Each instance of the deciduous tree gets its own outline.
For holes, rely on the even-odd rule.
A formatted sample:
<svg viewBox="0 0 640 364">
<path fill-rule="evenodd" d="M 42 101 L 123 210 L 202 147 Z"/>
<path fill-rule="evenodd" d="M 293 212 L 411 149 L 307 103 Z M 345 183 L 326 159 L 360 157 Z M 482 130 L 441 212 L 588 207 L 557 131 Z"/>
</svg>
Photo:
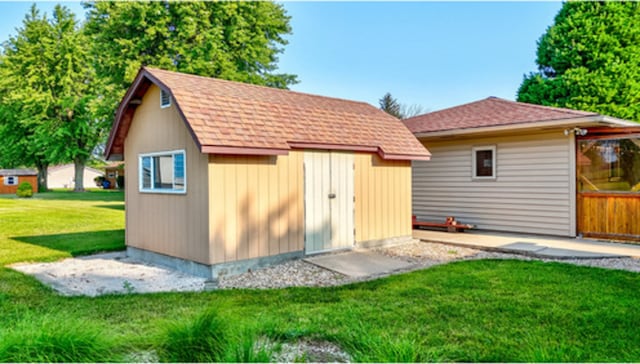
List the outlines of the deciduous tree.
<svg viewBox="0 0 640 364">
<path fill-rule="evenodd" d="M 538 41 L 537 58 L 538 71 L 525 76 L 518 92 L 518 101 L 551 106 L 558 106 L 595 112 L 626 119 L 640 121 L 640 2 L 585 2 L 571 1 L 565 3 L 555 18 L 554 23 Z"/>
</svg>

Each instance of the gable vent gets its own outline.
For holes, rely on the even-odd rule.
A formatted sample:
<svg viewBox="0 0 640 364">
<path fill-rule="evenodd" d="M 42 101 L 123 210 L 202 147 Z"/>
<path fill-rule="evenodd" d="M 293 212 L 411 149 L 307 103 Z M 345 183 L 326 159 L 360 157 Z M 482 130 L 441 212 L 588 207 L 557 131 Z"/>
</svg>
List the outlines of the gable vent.
<svg viewBox="0 0 640 364">
<path fill-rule="evenodd" d="M 164 90 L 161 90 L 161 96 L 160 94 L 161 99 L 160 102 L 161 108 L 166 108 L 170 106 L 171 106 L 171 97 L 170 93 Z"/>
</svg>

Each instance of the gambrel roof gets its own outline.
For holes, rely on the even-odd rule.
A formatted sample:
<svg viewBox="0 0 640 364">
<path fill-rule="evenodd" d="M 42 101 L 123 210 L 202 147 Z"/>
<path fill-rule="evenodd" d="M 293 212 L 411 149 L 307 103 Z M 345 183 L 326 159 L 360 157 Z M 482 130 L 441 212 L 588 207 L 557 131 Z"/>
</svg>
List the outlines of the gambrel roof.
<svg viewBox="0 0 640 364">
<path fill-rule="evenodd" d="M 107 157 L 123 154 L 124 141 L 135 110 L 149 86 L 153 84 L 170 93 L 177 107 L 201 152 L 220 154 L 247 154 L 268 155 L 285 154 L 293 148 L 333 149 L 372 152 L 380 154 L 382 158 L 407 160 L 428 159 L 430 154 L 401 121 L 366 103 L 339 99 L 174 72 L 151 68 L 142 68 L 119 107 L 106 150 Z"/>
</svg>

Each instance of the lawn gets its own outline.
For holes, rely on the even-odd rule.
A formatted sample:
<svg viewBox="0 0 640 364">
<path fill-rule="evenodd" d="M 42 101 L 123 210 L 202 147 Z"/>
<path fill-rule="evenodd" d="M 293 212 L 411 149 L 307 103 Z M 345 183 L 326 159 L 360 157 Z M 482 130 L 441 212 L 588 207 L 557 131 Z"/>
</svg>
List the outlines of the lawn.
<svg viewBox="0 0 640 364">
<path fill-rule="evenodd" d="M 115 295 L 95 298 L 59 296 L 30 277 L 6 268 L 0 268 L 0 361 L 143 361 L 145 353 L 156 352 L 161 361 L 265 361 L 271 350 L 278 350 L 278 343 L 297 340 L 328 341 L 338 345 L 351 354 L 355 361 L 465 361 L 640 362 L 640 274 L 544 262 L 484 260 L 460 262 L 368 282 L 333 288 L 298 288 L 274 290 L 233 290 L 198 293 L 178 293 Z M 122 194 L 99 191 L 81 195 L 60 192 L 41 194 L 30 200 L 0 198 L 0 261 L 2 265 L 25 260 L 42 261 L 91 252 L 123 248 L 124 217 Z M 268 340 L 277 344 L 261 351 L 256 343 Z"/>
</svg>

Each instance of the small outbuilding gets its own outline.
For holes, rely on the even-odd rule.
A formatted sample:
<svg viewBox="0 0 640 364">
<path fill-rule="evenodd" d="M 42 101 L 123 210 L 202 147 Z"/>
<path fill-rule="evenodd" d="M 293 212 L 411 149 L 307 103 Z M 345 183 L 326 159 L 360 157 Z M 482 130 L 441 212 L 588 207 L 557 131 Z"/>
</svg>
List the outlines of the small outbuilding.
<svg viewBox="0 0 640 364">
<path fill-rule="evenodd" d="M 124 176 L 124 164 L 121 162 L 112 162 L 104 167 L 105 171 L 104 175 L 105 179 L 109 182 L 109 188 L 113 189 L 118 188 L 124 188 L 124 186 L 120 186 L 120 182 Z"/>
<path fill-rule="evenodd" d="M 399 120 L 368 104 L 149 68 L 142 68 L 119 106 L 107 145 L 106 155 L 109 160 L 125 160 L 126 242 L 128 255 L 169 265 L 195 274 L 212 278 L 303 255 L 399 241 L 411 238 L 411 160 L 429 160 L 430 153 Z"/>
<path fill-rule="evenodd" d="M 515 102 L 494 97 L 406 119 L 405 124 L 424 145 L 428 145 L 433 157 L 429 163 L 413 162 L 413 214 L 423 221 L 441 221 L 446 216 L 454 216 L 461 222 L 475 225 L 479 229 L 498 231 L 554 235 L 571 237 L 582 236 L 601 238 L 640 240 L 640 124 L 595 113 Z"/>
<path fill-rule="evenodd" d="M 37 178 L 37 171 L 32 169 L 0 169 L 0 194 L 15 194 L 20 183 L 25 182 L 30 183 L 35 193 L 38 189 Z"/>
<path fill-rule="evenodd" d="M 48 176 L 47 183 L 49 188 L 62 188 L 67 189 L 75 187 L 75 168 L 74 164 L 66 164 L 49 167 L 47 172 Z M 95 178 L 103 175 L 102 171 L 96 169 L 85 165 L 83 177 L 83 188 L 96 188 Z"/>
</svg>

